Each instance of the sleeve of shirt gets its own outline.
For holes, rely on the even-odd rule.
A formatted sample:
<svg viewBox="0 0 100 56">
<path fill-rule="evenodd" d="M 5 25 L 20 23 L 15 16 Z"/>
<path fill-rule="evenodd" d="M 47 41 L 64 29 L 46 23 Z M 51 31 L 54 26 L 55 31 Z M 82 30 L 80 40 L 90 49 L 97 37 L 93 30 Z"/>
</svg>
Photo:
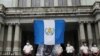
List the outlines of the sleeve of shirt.
<svg viewBox="0 0 100 56">
<path fill-rule="evenodd" d="M 72 46 L 73 51 L 75 51 L 74 47 Z"/>
<path fill-rule="evenodd" d="M 23 51 L 24 53 L 26 49 L 26 46 L 24 46 Z"/>
<path fill-rule="evenodd" d="M 31 50 L 33 50 L 33 46 L 31 44 Z"/>
<path fill-rule="evenodd" d="M 25 50 L 25 46 L 24 45 L 23 52 Z"/>
<path fill-rule="evenodd" d="M 67 52 L 67 48 L 66 46 L 66 50 Z"/>
<path fill-rule="evenodd" d="M 99 48 L 97 48 L 98 50 L 99 52 Z"/>
<path fill-rule="evenodd" d="M 91 46 L 90 51 L 93 51 Z"/>
<path fill-rule="evenodd" d="M 80 47 L 80 51 L 82 51 L 82 49 L 84 48 Z"/>
<path fill-rule="evenodd" d="M 61 52 L 63 52 L 62 46 L 61 48 L 60 46 Z"/>
</svg>

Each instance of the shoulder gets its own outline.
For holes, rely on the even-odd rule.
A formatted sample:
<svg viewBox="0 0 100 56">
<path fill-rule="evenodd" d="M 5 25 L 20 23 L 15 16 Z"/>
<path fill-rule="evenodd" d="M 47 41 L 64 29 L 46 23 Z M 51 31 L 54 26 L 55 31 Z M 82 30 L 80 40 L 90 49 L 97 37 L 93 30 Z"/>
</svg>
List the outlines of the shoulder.
<svg viewBox="0 0 100 56">
<path fill-rule="evenodd" d="M 68 46 L 66 46 L 66 48 L 71 48 Z"/>
<path fill-rule="evenodd" d="M 88 46 L 84 47 L 88 49 Z"/>
<path fill-rule="evenodd" d="M 75 48 L 72 46 L 70 46 L 70 48 Z"/>
<path fill-rule="evenodd" d="M 73 46 L 70 47 L 75 48 Z"/>
<path fill-rule="evenodd" d="M 84 47 L 85 46 L 81 46 L 80 49 L 83 49 Z"/>
<path fill-rule="evenodd" d="M 26 47 L 27 47 L 27 45 L 23 46 Z"/>
<path fill-rule="evenodd" d="M 30 45 L 28 46 L 32 47 L 34 46 Z"/>
<path fill-rule="evenodd" d="M 80 46 L 80 48 L 83 48 L 85 46 Z"/>
<path fill-rule="evenodd" d="M 92 50 L 94 47 L 91 47 Z"/>
</svg>

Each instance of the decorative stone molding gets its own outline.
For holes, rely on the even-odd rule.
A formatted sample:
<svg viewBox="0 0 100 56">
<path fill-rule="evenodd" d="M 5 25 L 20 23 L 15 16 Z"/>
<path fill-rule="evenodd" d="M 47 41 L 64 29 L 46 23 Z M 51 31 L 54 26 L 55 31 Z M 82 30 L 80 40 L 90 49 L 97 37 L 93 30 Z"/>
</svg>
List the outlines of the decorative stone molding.
<svg viewBox="0 0 100 56">
<path fill-rule="evenodd" d="M 83 22 L 83 24 L 87 22 L 85 21 L 78 21 L 79 24 L 82 24 Z"/>
<path fill-rule="evenodd" d="M 4 12 L 5 10 L 5 9 L 4 5 L 0 4 L 0 12 Z"/>
<path fill-rule="evenodd" d="M 100 2 L 95 2 L 93 5 L 93 10 L 98 9 L 100 9 Z"/>
<path fill-rule="evenodd" d="M 0 4 L 0 17 L 5 17 L 5 13 L 6 9 L 4 6 L 5 5 Z"/>
<path fill-rule="evenodd" d="M 93 15 L 97 15 L 95 14 L 100 13 L 100 2 L 95 2 L 92 9 L 93 11 Z"/>
<path fill-rule="evenodd" d="M 19 21 L 18 20 L 15 20 L 19 18 L 19 19 L 23 19 L 21 20 L 20 21 L 24 21 L 23 20 L 24 17 L 26 21 L 27 20 L 29 21 L 25 23 L 29 23 L 30 17 L 32 21 L 33 16 L 35 18 L 46 18 L 51 17 L 49 18 L 53 17 L 51 18 L 59 17 L 57 18 L 62 17 L 66 17 L 64 18 L 72 17 L 76 17 L 74 18 L 78 17 L 76 18 L 81 17 L 92 17 L 90 16 L 94 17 L 97 16 L 97 12 L 98 14 L 100 11 L 99 7 L 100 9 L 100 2 L 96 2 L 93 6 L 62 6 L 48 7 L 33 7 L 35 8 L 31 7 L 6 7 L 6 10 L 5 7 L 2 5 L 0 5 L 0 11 L 3 11 L 3 14 L 1 15 L 6 15 L 3 17 L 6 17 L 5 20 L 5 23 L 10 23 L 15 24 Z M 79 19 L 80 21 L 84 21 L 85 24 L 87 20 L 88 21 L 93 21 L 94 20 L 95 22 L 95 19 L 92 19 L 92 18 L 88 20 L 88 18 L 86 19 L 82 18 L 84 19 Z M 10 22 L 6 21 L 6 20 L 7 18 L 9 21 Z M 95 16 L 93 16 L 94 14 Z M 77 21 L 78 23 L 78 20 Z"/>
<path fill-rule="evenodd" d="M 86 21 L 87 25 L 89 23 L 93 23 L 95 21 Z"/>
<path fill-rule="evenodd" d="M 96 21 L 96 22 L 100 22 L 100 19 Z"/>
</svg>

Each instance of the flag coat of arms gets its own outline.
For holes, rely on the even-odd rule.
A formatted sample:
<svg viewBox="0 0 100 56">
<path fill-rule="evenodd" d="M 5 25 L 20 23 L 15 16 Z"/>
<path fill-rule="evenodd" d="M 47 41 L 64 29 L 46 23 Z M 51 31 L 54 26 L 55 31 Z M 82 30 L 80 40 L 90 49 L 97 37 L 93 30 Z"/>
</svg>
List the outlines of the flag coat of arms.
<svg viewBox="0 0 100 56">
<path fill-rule="evenodd" d="M 64 30 L 65 26 L 64 28 L 65 23 L 64 25 L 64 20 L 34 20 L 33 26 L 34 30 L 34 43 L 36 44 L 40 44 L 51 45 L 60 44 L 64 43 Z"/>
</svg>

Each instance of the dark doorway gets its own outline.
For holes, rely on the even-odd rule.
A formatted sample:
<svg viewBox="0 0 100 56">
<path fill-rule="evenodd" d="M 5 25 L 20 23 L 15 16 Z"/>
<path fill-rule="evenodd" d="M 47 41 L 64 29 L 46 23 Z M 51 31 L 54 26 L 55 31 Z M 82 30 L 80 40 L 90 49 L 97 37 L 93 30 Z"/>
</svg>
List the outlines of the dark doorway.
<svg viewBox="0 0 100 56">
<path fill-rule="evenodd" d="M 25 46 L 27 41 L 29 41 L 31 45 L 33 45 L 34 47 L 33 39 L 34 41 L 33 30 L 32 24 L 21 24 L 21 32 L 22 30 L 21 39 L 21 51 L 24 51 L 23 50 L 24 45 Z M 23 53 L 24 52 L 22 52 L 22 53 Z"/>
<path fill-rule="evenodd" d="M 29 41 L 31 45 L 32 44 L 33 46 L 33 32 L 26 31 L 22 31 L 22 43 L 21 41 L 22 45 L 22 49 L 23 48 L 25 44 L 26 46 L 26 42 Z"/>
<path fill-rule="evenodd" d="M 78 23 L 66 23 L 65 28 L 65 43 L 64 43 L 66 47 L 66 45 L 69 41 L 70 43 L 70 44 L 74 46 L 75 50 L 75 52 L 77 55 L 79 48 L 78 35 L 78 27 L 79 27 Z"/>
<path fill-rule="evenodd" d="M 63 50 L 65 51 L 63 52 L 64 55 L 63 56 L 66 54 L 66 44 L 67 44 L 67 42 L 70 42 L 74 47 L 75 48 L 76 54 L 78 53 L 78 50 L 79 50 L 79 42 L 78 42 L 78 27 L 79 27 L 78 23 L 74 23 L 72 22 L 72 23 L 69 22 L 65 24 L 65 36 L 64 36 L 64 44 L 62 44 Z M 29 41 L 33 46 L 34 47 L 35 51 L 33 52 L 34 55 L 36 54 L 37 45 L 34 45 L 34 34 L 33 33 L 34 33 L 32 24 L 24 24 L 20 27 L 24 30 L 22 30 L 22 40 L 21 43 L 22 44 L 21 47 L 22 47 L 22 50 L 28 39 Z M 35 54 L 34 53 L 35 53 Z"/>
</svg>

